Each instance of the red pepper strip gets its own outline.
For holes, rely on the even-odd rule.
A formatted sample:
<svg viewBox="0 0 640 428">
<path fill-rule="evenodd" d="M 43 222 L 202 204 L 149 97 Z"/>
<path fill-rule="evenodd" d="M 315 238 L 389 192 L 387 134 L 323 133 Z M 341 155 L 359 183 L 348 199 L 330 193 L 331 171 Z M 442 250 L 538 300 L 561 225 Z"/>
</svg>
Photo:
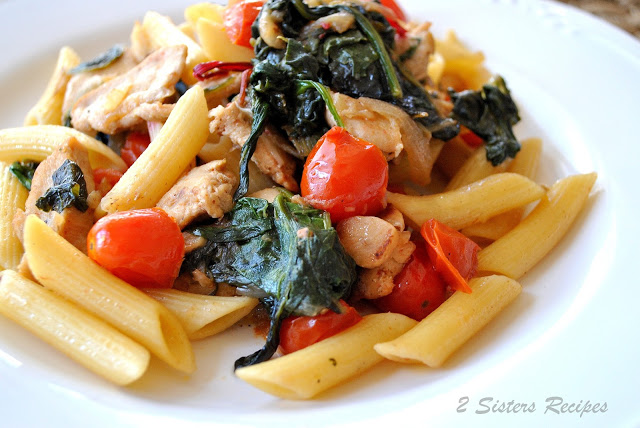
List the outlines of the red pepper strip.
<svg viewBox="0 0 640 428">
<path fill-rule="evenodd" d="M 465 127 L 461 127 L 460 136 L 465 143 L 471 147 L 474 148 L 481 146 L 484 142 L 484 140 L 472 131 Z"/>
<path fill-rule="evenodd" d="M 398 36 L 402 38 L 406 36 L 407 30 L 403 27 L 401 26 L 399 22 L 392 18 L 388 16 L 385 16 L 391 27 L 395 29 Z"/>
<path fill-rule="evenodd" d="M 250 77 L 252 72 L 252 69 L 248 69 L 244 71 L 243 72 L 241 78 L 241 83 L 239 95 L 238 99 L 241 107 L 242 105 L 243 107 L 246 94 L 246 90 L 248 86 Z"/>
<path fill-rule="evenodd" d="M 233 62 L 211 61 L 209 62 L 201 63 L 195 66 L 193 70 L 193 76 L 197 79 L 201 81 L 216 77 L 222 74 L 225 74 L 231 71 L 243 71 L 253 68 L 252 64 L 248 62 Z"/>
<path fill-rule="evenodd" d="M 427 243 L 427 250 L 430 258 L 434 265 L 436 270 L 450 287 L 455 290 L 471 294 L 472 290 L 466 282 L 477 273 L 477 252 L 481 249 L 476 243 L 459 232 L 434 219 L 425 222 L 421 229 L 421 234 Z"/>
</svg>

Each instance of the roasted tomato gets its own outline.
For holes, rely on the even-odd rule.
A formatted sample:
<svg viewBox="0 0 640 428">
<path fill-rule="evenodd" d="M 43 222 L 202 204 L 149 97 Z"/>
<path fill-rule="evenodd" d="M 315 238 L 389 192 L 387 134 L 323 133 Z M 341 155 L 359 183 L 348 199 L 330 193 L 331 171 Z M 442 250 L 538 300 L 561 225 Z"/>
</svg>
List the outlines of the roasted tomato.
<svg viewBox="0 0 640 428">
<path fill-rule="evenodd" d="M 184 254 L 184 240 L 178 225 L 166 212 L 159 208 L 152 208 L 119 212 L 108 215 L 97 221 L 88 234 L 87 244 L 89 257 L 118 277 L 134 286 L 141 288 L 170 288 L 178 275 Z"/>
<path fill-rule="evenodd" d="M 445 301 L 447 296 L 446 285 L 435 269 L 424 246 L 418 246 L 408 262 L 403 269 L 394 279 L 394 288 L 389 295 L 373 300 L 374 305 L 383 311 L 403 314 L 416 320 L 422 320 Z"/>
<path fill-rule="evenodd" d="M 329 212 L 334 222 L 356 215 L 374 215 L 385 207 L 385 198 L 388 179 L 388 164 L 381 150 L 374 145 L 353 136 L 341 127 L 334 127 L 321 138 L 309 155 L 306 161 L 301 182 L 301 194 L 315 207 Z"/>
<path fill-rule="evenodd" d="M 280 330 L 280 344 L 282 352 L 287 354 L 306 347 L 332 336 L 356 324 L 362 318 L 354 308 L 342 301 L 340 302 L 344 309 L 343 313 L 337 313 L 330 310 L 316 316 L 295 316 L 289 317 L 284 320 Z"/>
</svg>

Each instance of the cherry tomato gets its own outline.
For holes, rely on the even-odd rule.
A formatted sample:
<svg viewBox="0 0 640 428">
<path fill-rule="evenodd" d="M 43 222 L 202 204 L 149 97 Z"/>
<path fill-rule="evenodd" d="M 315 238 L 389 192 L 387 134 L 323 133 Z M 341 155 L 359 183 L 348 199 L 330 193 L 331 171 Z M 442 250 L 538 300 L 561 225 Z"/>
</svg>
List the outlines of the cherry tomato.
<svg viewBox="0 0 640 428">
<path fill-rule="evenodd" d="M 437 271 L 452 289 L 469 293 L 473 292 L 467 282 L 477 272 L 477 252 L 481 249 L 475 242 L 457 231 L 434 219 L 431 219 L 424 223 L 421 229 L 421 234 L 427 243 L 427 251 Z"/>
<path fill-rule="evenodd" d="M 123 147 L 120 153 L 121 157 L 129 167 L 137 160 L 150 144 L 150 138 L 148 134 L 136 132 L 130 132 L 127 136 Z"/>
<path fill-rule="evenodd" d="M 280 344 L 282 352 L 287 354 L 306 347 L 332 336 L 354 325 L 362 319 L 356 310 L 341 300 L 341 304 L 344 309 L 343 313 L 339 314 L 329 310 L 317 316 L 295 316 L 289 317 L 284 320 L 280 330 Z"/>
<path fill-rule="evenodd" d="M 418 321 L 423 319 L 432 312 L 446 300 L 446 285 L 436 271 L 424 247 L 418 246 L 414 252 L 410 260 L 403 269 L 394 279 L 394 288 L 389 295 L 373 300 L 374 305 L 383 311 L 403 314 Z"/>
<path fill-rule="evenodd" d="M 178 275 L 184 254 L 184 242 L 182 234 L 177 224 L 166 212 L 159 208 L 151 208 L 119 212 L 105 216 L 96 222 L 88 234 L 87 244 L 89 257 L 121 279 L 136 287 L 143 288 L 170 288 Z"/>
<path fill-rule="evenodd" d="M 253 1 L 248 0 L 236 4 L 227 8 L 224 14 L 224 24 L 227 35 L 234 44 L 247 47 L 252 48 L 250 43 L 251 37 L 251 27 L 259 13 L 264 1 Z"/>
<path fill-rule="evenodd" d="M 94 180 L 97 186 L 104 180 L 112 187 L 116 184 L 123 175 L 121 171 L 115 169 L 109 168 L 99 168 L 94 170 L 93 171 Z"/>
<path fill-rule="evenodd" d="M 334 127 L 322 136 L 307 158 L 304 168 L 301 183 L 301 194 L 315 207 L 329 212 L 334 222 L 356 215 L 373 215 L 384 209 L 388 174 L 388 164 L 380 149 L 374 145 L 353 136 L 341 127 Z"/>
</svg>

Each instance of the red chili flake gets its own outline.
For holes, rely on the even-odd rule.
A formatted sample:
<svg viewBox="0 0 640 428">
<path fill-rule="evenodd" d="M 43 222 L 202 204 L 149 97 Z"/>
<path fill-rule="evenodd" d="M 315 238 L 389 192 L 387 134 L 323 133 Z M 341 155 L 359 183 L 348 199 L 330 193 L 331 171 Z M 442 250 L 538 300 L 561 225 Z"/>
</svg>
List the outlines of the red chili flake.
<svg viewBox="0 0 640 428">
<path fill-rule="evenodd" d="M 193 68 L 193 76 L 197 79 L 201 81 L 220 76 L 232 71 L 244 71 L 253 68 L 252 64 L 248 62 L 235 62 L 209 61 L 211 62 L 200 63 Z"/>
</svg>

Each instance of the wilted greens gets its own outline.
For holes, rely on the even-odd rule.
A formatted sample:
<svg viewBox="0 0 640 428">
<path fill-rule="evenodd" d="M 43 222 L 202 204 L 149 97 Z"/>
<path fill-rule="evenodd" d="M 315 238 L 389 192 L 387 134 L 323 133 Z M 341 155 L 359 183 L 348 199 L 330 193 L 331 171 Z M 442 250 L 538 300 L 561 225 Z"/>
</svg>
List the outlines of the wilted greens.
<svg viewBox="0 0 640 428">
<path fill-rule="evenodd" d="M 45 194 L 36 201 L 36 207 L 41 210 L 47 212 L 53 210 L 61 214 L 64 209 L 72 206 L 83 212 L 88 209 L 88 205 L 87 201 L 88 195 L 85 178 L 81 168 L 74 162 L 68 159 L 52 174 L 53 186 L 46 191 Z"/>
<path fill-rule="evenodd" d="M 214 224 L 193 229 L 192 233 L 206 238 L 208 244 L 186 255 L 182 268 L 183 273 L 199 269 L 218 282 L 225 282 L 237 287 L 242 293 L 259 297 L 270 311 L 271 323 L 265 346 L 255 353 L 236 361 L 236 368 L 254 364 L 269 359 L 278 348 L 280 326 L 283 319 L 291 315 L 317 316 L 325 307 L 341 313 L 339 300 L 348 296 L 356 279 L 356 268 L 354 262 L 341 245 L 327 213 L 292 202 L 290 194 L 283 191 L 270 203 L 262 199 L 245 197 L 238 201 L 232 211 Z"/>
<path fill-rule="evenodd" d="M 39 163 L 34 161 L 28 160 L 24 160 L 22 161 L 17 161 L 12 163 L 9 168 L 10 172 L 14 175 L 27 190 L 31 190 L 31 185 L 34 173 L 36 168 L 38 167 Z"/>
</svg>

